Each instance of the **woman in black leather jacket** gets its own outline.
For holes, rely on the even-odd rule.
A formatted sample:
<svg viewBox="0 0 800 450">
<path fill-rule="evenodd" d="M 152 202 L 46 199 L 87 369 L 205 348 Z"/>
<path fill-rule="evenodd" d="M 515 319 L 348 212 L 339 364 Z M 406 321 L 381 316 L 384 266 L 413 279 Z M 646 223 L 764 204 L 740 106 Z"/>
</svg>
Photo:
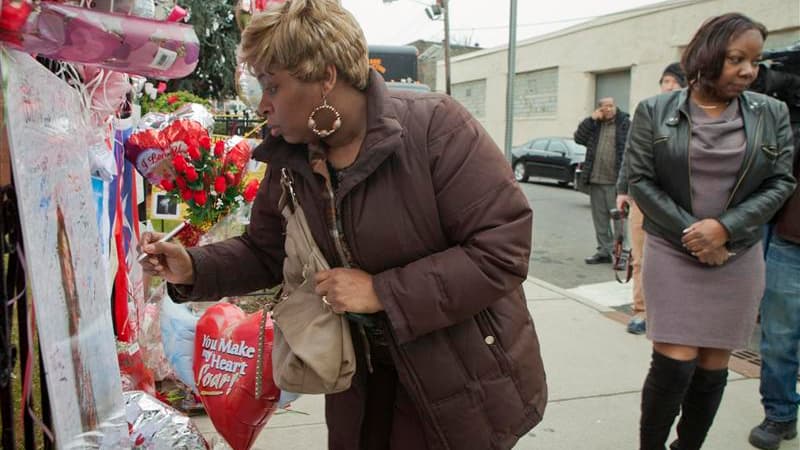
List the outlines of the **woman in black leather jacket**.
<svg viewBox="0 0 800 450">
<path fill-rule="evenodd" d="M 686 49 L 681 62 L 689 81 L 689 88 L 646 99 L 639 104 L 634 117 L 627 153 L 630 193 L 645 215 L 644 226 L 647 236 L 642 280 L 647 302 L 647 336 L 654 342 L 651 367 L 643 386 L 640 431 L 640 448 L 662 450 L 679 409 L 678 438 L 669 448 L 685 450 L 700 448 L 712 423 L 723 394 L 731 349 L 744 347 L 753 330 L 759 301 L 764 290 L 764 266 L 761 247 L 761 229 L 793 191 L 795 181 L 791 173 L 793 147 L 787 107 L 781 102 L 746 90 L 756 77 L 767 29 L 741 14 L 728 14 L 710 19 L 701 26 Z"/>
</svg>

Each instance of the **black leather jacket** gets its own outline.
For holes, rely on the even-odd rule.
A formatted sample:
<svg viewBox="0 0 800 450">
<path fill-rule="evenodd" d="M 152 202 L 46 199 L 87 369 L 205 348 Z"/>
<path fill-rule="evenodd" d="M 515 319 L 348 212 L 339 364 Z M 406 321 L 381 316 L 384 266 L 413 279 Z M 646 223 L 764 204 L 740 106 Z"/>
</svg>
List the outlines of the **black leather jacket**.
<svg viewBox="0 0 800 450">
<path fill-rule="evenodd" d="M 682 231 L 690 225 L 706 217 L 695 217 L 692 212 L 691 175 L 689 164 L 689 141 L 691 137 L 691 121 L 688 111 L 688 91 L 685 89 L 655 96 L 640 102 L 635 113 L 628 144 L 626 161 L 631 194 L 645 216 L 643 228 L 649 233 L 662 237 L 680 249 Z M 795 187 L 795 180 L 792 174 L 793 144 L 787 105 L 779 101 L 754 92 L 744 92 L 739 98 L 747 142 L 745 157 L 734 188 L 723 213 L 717 219 L 729 233 L 728 250 L 738 252 L 758 242 L 762 236 L 762 225 L 768 222 L 790 195 Z"/>
</svg>

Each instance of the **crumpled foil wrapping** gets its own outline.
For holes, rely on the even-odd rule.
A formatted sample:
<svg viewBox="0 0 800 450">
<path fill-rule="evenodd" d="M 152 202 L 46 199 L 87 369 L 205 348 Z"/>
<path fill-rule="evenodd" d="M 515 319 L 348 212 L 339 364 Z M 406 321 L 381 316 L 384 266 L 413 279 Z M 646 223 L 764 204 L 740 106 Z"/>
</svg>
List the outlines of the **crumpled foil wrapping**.
<svg viewBox="0 0 800 450">
<path fill-rule="evenodd" d="M 130 391 L 123 394 L 126 404 L 126 414 L 134 450 L 185 450 L 210 449 L 209 445 L 196 426 L 189 417 L 168 405 L 141 391 Z"/>
<path fill-rule="evenodd" d="M 207 131 L 212 132 L 214 125 L 214 116 L 205 106 L 195 103 L 186 103 L 172 113 L 167 113 L 151 112 L 143 115 L 138 124 L 138 129 L 151 129 L 160 130 L 166 127 L 176 120 L 183 119 L 192 120 L 201 124 Z"/>
</svg>

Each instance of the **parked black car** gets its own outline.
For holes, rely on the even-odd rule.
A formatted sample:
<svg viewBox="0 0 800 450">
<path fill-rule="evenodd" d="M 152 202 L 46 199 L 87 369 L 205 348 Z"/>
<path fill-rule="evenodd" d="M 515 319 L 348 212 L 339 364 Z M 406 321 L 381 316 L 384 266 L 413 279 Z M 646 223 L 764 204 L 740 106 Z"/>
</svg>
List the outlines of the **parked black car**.
<svg viewBox="0 0 800 450">
<path fill-rule="evenodd" d="M 540 177 L 558 180 L 558 184 L 566 186 L 571 183 L 577 186 L 575 174 L 577 166 L 585 160 L 586 149 L 583 145 L 576 144 L 572 138 L 560 137 L 545 137 L 532 140 L 520 146 L 512 148 L 512 165 L 516 180 L 520 182 L 527 182 L 530 177 Z"/>
</svg>

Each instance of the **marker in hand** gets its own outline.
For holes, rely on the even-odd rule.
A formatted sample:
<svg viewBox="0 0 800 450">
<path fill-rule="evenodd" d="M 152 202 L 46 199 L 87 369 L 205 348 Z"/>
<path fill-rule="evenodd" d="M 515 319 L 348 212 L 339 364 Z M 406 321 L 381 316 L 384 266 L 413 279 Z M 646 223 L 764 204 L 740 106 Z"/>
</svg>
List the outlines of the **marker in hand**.
<svg viewBox="0 0 800 450">
<path fill-rule="evenodd" d="M 184 221 L 177 226 L 171 231 L 156 242 L 156 243 L 160 243 L 167 242 L 174 238 L 186 225 L 186 222 Z M 142 252 L 142 254 L 138 257 L 137 262 L 141 263 L 143 261 L 150 255 L 148 253 Z"/>
</svg>

